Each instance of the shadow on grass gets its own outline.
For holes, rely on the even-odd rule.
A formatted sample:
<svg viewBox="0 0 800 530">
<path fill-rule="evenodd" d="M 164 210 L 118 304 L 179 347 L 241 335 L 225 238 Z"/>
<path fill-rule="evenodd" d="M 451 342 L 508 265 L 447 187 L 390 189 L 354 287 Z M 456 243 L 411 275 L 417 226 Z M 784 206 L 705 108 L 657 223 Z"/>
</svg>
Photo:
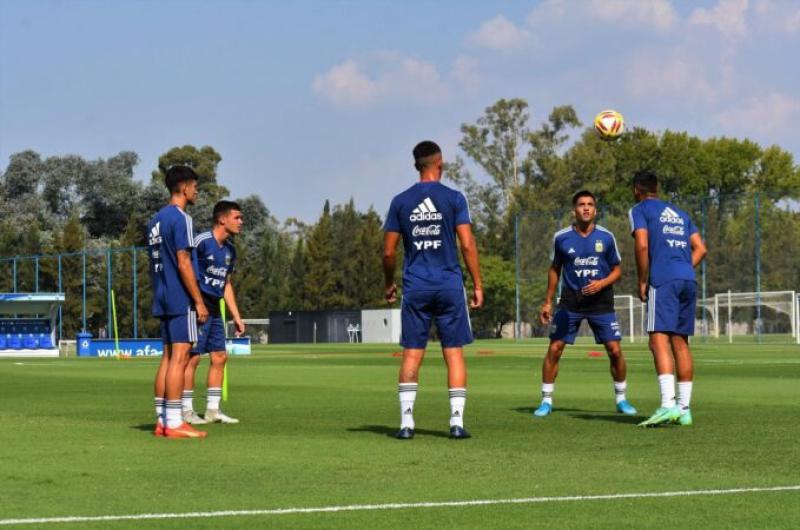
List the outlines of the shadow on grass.
<svg viewBox="0 0 800 530">
<path fill-rule="evenodd" d="M 145 431 L 150 432 L 154 431 L 155 427 L 155 423 L 151 423 L 147 424 L 133 425 L 129 428 L 134 429 L 141 431 Z"/>
<path fill-rule="evenodd" d="M 637 415 L 633 416 L 619 414 L 613 415 L 604 414 L 600 415 L 592 414 L 569 414 L 570 417 L 584 420 L 595 421 L 602 421 L 618 423 L 633 424 L 637 424 L 646 419 L 646 417 Z"/>
<path fill-rule="evenodd" d="M 606 410 L 601 411 L 593 410 L 580 409 L 570 408 L 563 408 L 559 407 L 553 409 L 553 415 L 562 412 L 571 412 L 592 413 L 596 413 L 600 414 L 609 412 Z M 526 407 L 517 407 L 509 410 L 524 414 L 531 414 L 539 407 L 528 406 Z"/>
<path fill-rule="evenodd" d="M 368 432 L 389 437 L 394 439 L 398 429 L 397 427 L 391 427 L 383 425 L 362 425 L 364 426 L 348 428 L 347 431 L 352 432 Z M 416 428 L 415 431 L 415 436 L 430 436 L 444 438 L 449 438 L 449 432 L 436 431 Z"/>
</svg>

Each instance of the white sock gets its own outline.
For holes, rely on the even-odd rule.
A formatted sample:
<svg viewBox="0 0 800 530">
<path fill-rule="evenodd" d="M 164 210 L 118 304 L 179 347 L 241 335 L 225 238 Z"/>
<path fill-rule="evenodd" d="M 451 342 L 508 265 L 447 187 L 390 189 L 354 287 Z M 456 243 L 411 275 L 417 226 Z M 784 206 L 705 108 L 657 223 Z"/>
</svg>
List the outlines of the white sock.
<svg viewBox="0 0 800 530">
<path fill-rule="evenodd" d="M 154 397 L 155 410 L 157 419 L 157 423 L 163 426 L 165 422 L 165 399 L 162 397 Z"/>
<path fill-rule="evenodd" d="M 553 401 L 552 396 L 554 392 L 554 383 L 542 383 L 541 389 L 542 399 L 542 403 L 546 403 L 552 405 Z"/>
<path fill-rule="evenodd" d="M 418 387 L 418 383 L 399 383 L 398 388 L 398 394 L 401 412 L 401 428 L 415 429 L 415 424 L 413 416 L 413 411 Z"/>
<path fill-rule="evenodd" d="M 221 387 L 209 387 L 207 393 L 207 405 L 206 409 L 209 410 L 215 411 L 219 410 L 222 391 Z"/>
<path fill-rule="evenodd" d="M 182 411 L 189 412 L 193 411 L 193 390 L 182 390 L 182 397 L 181 401 L 182 407 Z"/>
<path fill-rule="evenodd" d="M 690 405 L 693 383 L 692 381 L 683 382 L 679 381 L 677 384 L 678 394 L 678 403 L 682 411 L 690 409 Z"/>
<path fill-rule="evenodd" d="M 614 381 L 615 400 L 618 405 L 621 401 L 626 401 L 626 393 L 627 383 L 626 381 L 618 382 Z"/>
<path fill-rule="evenodd" d="M 675 376 L 672 374 L 657 375 L 661 393 L 661 408 L 671 408 L 676 405 L 675 396 Z"/>
<path fill-rule="evenodd" d="M 457 426 L 463 428 L 463 418 L 466 399 L 466 388 L 461 387 L 449 388 L 449 397 L 451 413 L 450 418 L 450 427 Z"/>
<path fill-rule="evenodd" d="M 181 399 L 175 400 L 166 400 L 166 427 L 172 429 L 177 428 L 181 426 L 183 422 L 181 411 Z"/>
</svg>

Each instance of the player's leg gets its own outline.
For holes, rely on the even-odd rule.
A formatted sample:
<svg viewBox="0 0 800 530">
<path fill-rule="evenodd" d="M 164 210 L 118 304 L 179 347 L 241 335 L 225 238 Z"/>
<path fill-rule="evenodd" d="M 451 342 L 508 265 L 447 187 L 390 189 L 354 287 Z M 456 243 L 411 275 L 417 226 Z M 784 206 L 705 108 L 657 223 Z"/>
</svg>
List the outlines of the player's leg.
<svg viewBox="0 0 800 530">
<path fill-rule="evenodd" d="M 182 401 L 182 416 L 184 421 L 191 424 L 203 424 L 207 422 L 195 412 L 193 406 L 193 391 L 197 368 L 201 360 L 200 352 L 192 351 L 184 373 L 184 384 L 181 401 Z"/>
<path fill-rule="evenodd" d="M 193 311 L 183 315 L 169 318 L 170 336 L 173 341 L 171 345 L 171 353 L 166 376 L 166 411 L 167 423 L 164 435 L 172 438 L 205 437 L 207 433 L 198 431 L 183 421 L 181 410 L 181 398 L 184 385 L 185 373 L 192 345 L 197 339 L 197 322 Z"/>
<path fill-rule="evenodd" d="M 224 373 L 224 368 L 228 358 L 227 352 L 224 350 L 212 351 L 210 354 L 210 365 L 208 375 L 208 385 L 207 406 L 205 415 L 205 419 L 210 422 L 217 422 L 225 424 L 234 424 L 239 423 L 239 420 L 223 413 L 220 406 Z"/>
<path fill-rule="evenodd" d="M 401 417 L 401 425 L 396 437 L 400 439 L 411 439 L 414 435 L 415 423 L 413 414 L 418 386 L 419 370 L 423 361 L 431 322 L 430 293 L 404 293 L 401 306 L 401 344 L 404 349 L 398 379 L 398 395 Z"/>
<path fill-rule="evenodd" d="M 603 314 L 588 315 L 587 319 L 592 330 L 597 344 L 603 344 L 608 355 L 614 390 L 616 411 L 629 415 L 634 415 L 638 411 L 627 401 L 626 392 L 627 388 L 626 375 L 626 362 L 621 347 L 622 334 L 615 313 L 611 312 Z"/>
<path fill-rule="evenodd" d="M 677 327 L 678 300 L 674 287 L 674 282 L 668 282 L 657 289 L 651 286 L 649 291 L 647 312 L 648 316 L 647 325 L 649 336 L 649 345 L 654 361 L 661 397 L 661 405 L 650 418 L 639 424 L 641 426 L 657 425 L 674 421 L 680 415 L 675 400 L 675 389 L 674 362 L 670 342 L 670 336 Z"/>
<path fill-rule="evenodd" d="M 675 334 L 671 336 L 671 345 L 676 365 L 678 396 L 678 404 L 681 415 L 677 422 L 682 425 L 687 426 L 693 423 L 690 407 L 693 384 L 693 360 L 688 341 L 688 337 L 694 334 L 694 327 L 696 308 L 696 295 L 697 287 L 694 281 L 683 281 L 679 298 L 680 304 L 678 324 Z"/>
<path fill-rule="evenodd" d="M 448 392 L 450 404 L 450 437 L 454 439 L 465 439 L 471 436 L 464 428 L 464 415 L 467 393 L 467 374 L 466 365 L 463 354 L 463 346 L 473 341 L 466 298 L 466 292 L 462 290 L 442 290 L 437 294 L 435 308 L 437 328 L 440 335 L 443 355 L 448 369 Z"/>
<path fill-rule="evenodd" d="M 166 402 L 166 377 L 169 360 L 171 356 L 171 349 L 169 343 L 169 339 L 166 323 L 162 320 L 161 327 L 161 332 L 163 344 L 163 352 L 157 370 L 154 383 L 154 403 L 156 415 L 156 425 L 154 431 L 155 436 L 163 436 L 166 422 L 166 412 L 165 408 Z"/>
<path fill-rule="evenodd" d="M 550 343 L 542 365 L 542 384 L 541 388 L 542 400 L 540 405 L 534 412 L 534 416 L 541 417 L 549 415 L 552 411 L 555 382 L 558 374 L 559 362 L 565 348 L 566 344 L 574 344 L 580 324 L 583 318 L 581 314 L 571 312 L 563 308 L 556 311 L 551 324 Z"/>
</svg>

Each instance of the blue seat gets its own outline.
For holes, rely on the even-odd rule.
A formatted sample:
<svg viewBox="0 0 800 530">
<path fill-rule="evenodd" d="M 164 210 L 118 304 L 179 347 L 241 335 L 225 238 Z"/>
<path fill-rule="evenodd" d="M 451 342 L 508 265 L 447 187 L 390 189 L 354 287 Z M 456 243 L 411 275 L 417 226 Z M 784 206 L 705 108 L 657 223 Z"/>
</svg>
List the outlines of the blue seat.
<svg viewBox="0 0 800 530">
<path fill-rule="evenodd" d="M 6 349 L 7 347 L 7 340 L 6 335 L 2 334 L 0 334 L 0 350 Z"/>
<path fill-rule="evenodd" d="M 38 339 L 38 347 L 42 349 L 50 349 L 54 348 L 54 346 L 50 335 L 45 333 L 40 333 Z"/>
<path fill-rule="evenodd" d="M 22 344 L 24 349 L 36 349 L 38 346 L 38 341 L 36 337 L 31 334 L 27 334 L 23 339 Z"/>
<path fill-rule="evenodd" d="M 9 349 L 22 349 L 22 341 L 20 335 L 16 334 L 12 334 L 8 340 L 8 345 L 7 345 Z"/>
</svg>

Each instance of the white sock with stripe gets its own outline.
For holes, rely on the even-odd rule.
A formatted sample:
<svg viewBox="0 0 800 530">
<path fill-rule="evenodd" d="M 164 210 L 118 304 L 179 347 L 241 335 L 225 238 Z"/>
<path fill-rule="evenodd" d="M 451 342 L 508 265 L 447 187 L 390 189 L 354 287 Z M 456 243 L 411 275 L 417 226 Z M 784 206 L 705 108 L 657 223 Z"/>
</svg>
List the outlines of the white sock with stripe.
<svg viewBox="0 0 800 530">
<path fill-rule="evenodd" d="M 166 427 L 172 429 L 180 427 L 183 422 L 181 411 L 181 402 L 180 398 L 175 400 L 166 400 Z"/>
<path fill-rule="evenodd" d="M 209 387 L 207 393 L 207 410 L 214 411 L 219 410 L 220 406 L 222 391 L 221 387 Z"/>
<path fill-rule="evenodd" d="M 626 391 L 627 385 L 626 381 L 618 382 L 614 381 L 615 400 L 618 405 L 621 401 L 626 401 Z"/>
<path fill-rule="evenodd" d="M 461 387 L 449 388 L 449 397 L 451 413 L 450 418 L 450 427 L 457 426 L 463 428 L 463 420 L 466 398 L 466 388 Z"/>
<path fill-rule="evenodd" d="M 155 410 L 157 419 L 157 423 L 163 426 L 165 423 L 165 399 L 162 397 L 155 397 L 154 400 Z"/>
<path fill-rule="evenodd" d="M 661 408 L 671 408 L 676 405 L 675 394 L 675 376 L 672 374 L 664 374 L 658 375 L 658 379 L 661 395 Z"/>
<path fill-rule="evenodd" d="M 683 382 L 679 381 L 677 384 L 678 392 L 678 403 L 682 411 L 688 410 L 690 407 L 693 383 L 692 381 Z"/>
<path fill-rule="evenodd" d="M 554 392 L 554 383 L 542 383 L 541 389 L 542 399 L 542 403 L 546 403 L 552 406 L 553 400 L 552 396 Z"/>
<path fill-rule="evenodd" d="M 399 383 L 398 388 L 398 394 L 401 412 L 401 429 L 406 428 L 415 429 L 415 424 L 413 414 L 414 406 L 418 387 L 418 383 Z"/>
<path fill-rule="evenodd" d="M 183 390 L 182 395 L 181 404 L 182 402 L 182 410 L 185 412 L 193 412 L 193 390 Z"/>
</svg>

